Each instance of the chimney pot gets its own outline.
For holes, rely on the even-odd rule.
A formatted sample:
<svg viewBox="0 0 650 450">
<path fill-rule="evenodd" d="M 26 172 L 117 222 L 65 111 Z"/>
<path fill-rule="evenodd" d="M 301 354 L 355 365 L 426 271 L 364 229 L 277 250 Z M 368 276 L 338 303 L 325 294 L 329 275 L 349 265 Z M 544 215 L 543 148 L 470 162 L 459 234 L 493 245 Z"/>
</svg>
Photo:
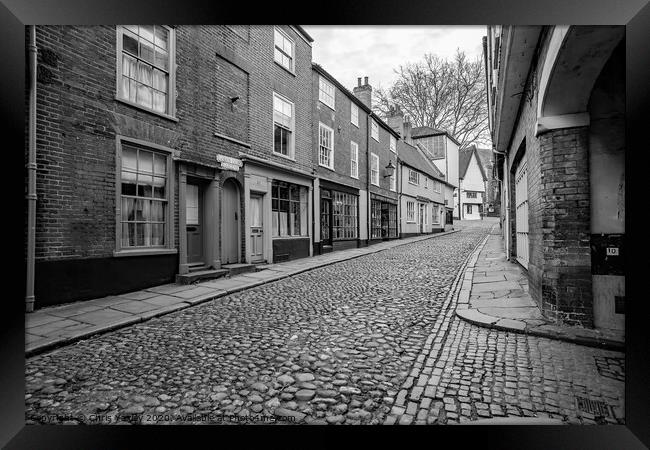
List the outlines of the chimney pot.
<svg viewBox="0 0 650 450">
<path fill-rule="evenodd" d="M 364 78 L 364 85 L 368 85 L 368 76 L 367 76 L 365 77 Z"/>
<path fill-rule="evenodd" d="M 361 86 L 362 78 L 360 77 L 358 77 L 358 84 L 359 88 Z"/>
</svg>

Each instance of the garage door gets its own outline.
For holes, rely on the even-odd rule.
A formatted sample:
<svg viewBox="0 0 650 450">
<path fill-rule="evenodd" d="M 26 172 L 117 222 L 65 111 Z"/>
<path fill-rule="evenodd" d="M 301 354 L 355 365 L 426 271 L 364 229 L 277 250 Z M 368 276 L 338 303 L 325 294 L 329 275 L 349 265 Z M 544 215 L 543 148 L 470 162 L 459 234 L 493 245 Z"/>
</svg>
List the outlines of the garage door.
<svg viewBox="0 0 650 450">
<path fill-rule="evenodd" d="M 516 253 L 518 262 L 524 267 L 528 269 L 529 255 L 528 228 L 528 201 L 527 178 L 527 167 L 526 156 L 525 153 L 517 168 L 515 175 L 515 195 L 516 217 Z"/>
</svg>

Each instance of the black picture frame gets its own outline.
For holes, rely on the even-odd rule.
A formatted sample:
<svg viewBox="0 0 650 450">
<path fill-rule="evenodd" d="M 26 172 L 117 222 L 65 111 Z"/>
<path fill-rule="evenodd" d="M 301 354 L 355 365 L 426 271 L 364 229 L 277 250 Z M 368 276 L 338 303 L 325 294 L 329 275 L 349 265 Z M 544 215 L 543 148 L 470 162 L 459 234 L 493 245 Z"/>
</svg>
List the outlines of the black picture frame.
<svg viewBox="0 0 650 450">
<path fill-rule="evenodd" d="M 278 10 L 275 3 L 262 4 L 201 0 L 132 0 L 128 2 L 113 0 L 0 0 L 0 38 L 2 53 L 0 92 L 5 162 L 4 178 L 9 181 L 6 198 L 16 202 L 15 210 L 25 209 L 26 84 L 26 25 L 44 24 L 193 23 L 271 23 L 275 22 L 416 25 L 540 24 L 626 25 L 627 140 L 626 165 L 627 178 L 626 203 L 632 205 L 633 198 L 643 196 L 643 186 L 635 186 L 645 177 L 640 171 L 649 166 L 640 159 L 647 153 L 650 95 L 650 7 L 647 0 L 614 1 L 610 0 L 486 0 L 475 2 L 470 0 L 393 2 L 385 0 L 345 2 L 337 0 L 325 3 L 297 3 Z M 626 426 L 595 426 L 387 427 L 297 427 L 258 427 L 251 432 L 246 427 L 149 427 L 25 426 L 24 379 L 24 328 L 25 244 L 12 236 L 25 236 L 25 220 L 7 224 L 5 239 L 16 246 L 17 257 L 7 255 L 5 267 L 16 274 L 5 273 L 6 295 L 2 296 L 0 395 L 2 411 L 0 423 L 0 445 L 7 448 L 134 448 L 136 440 L 149 445 L 198 445 L 202 440 L 220 446 L 248 446 L 251 438 L 260 439 L 262 445 L 306 447 L 312 442 L 332 447 L 351 442 L 339 435 L 354 433 L 367 444 L 369 440 L 385 442 L 389 435 L 401 446 L 479 446 L 493 448 L 558 449 L 634 449 L 650 446 L 650 434 L 648 348 L 648 302 L 642 292 L 645 268 L 642 207 L 630 207 L 625 239 L 633 243 L 626 265 L 626 290 L 629 302 L 626 317 Z M 313 13 L 305 13 L 311 5 Z"/>
</svg>

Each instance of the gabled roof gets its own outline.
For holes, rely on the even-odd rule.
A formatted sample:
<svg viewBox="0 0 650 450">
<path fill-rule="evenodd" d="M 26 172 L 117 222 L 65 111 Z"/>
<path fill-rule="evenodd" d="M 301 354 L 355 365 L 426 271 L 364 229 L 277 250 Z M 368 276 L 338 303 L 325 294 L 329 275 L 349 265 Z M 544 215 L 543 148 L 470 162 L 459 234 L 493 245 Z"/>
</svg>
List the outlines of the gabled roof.
<svg viewBox="0 0 650 450">
<path fill-rule="evenodd" d="M 314 42 L 314 40 L 305 30 L 302 26 L 298 25 L 293 25 L 310 43 L 313 42 Z"/>
<path fill-rule="evenodd" d="M 444 184 L 449 184 L 440 170 L 436 168 L 434 164 L 425 156 L 425 154 L 419 146 L 414 146 L 402 140 L 400 140 L 398 144 L 398 160 L 403 164 L 421 172 Z"/>
<path fill-rule="evenodd" d="M 469 165 L 473 155 L 475 155 L 480 170 L 485 182 L 488 178 L 486 176 L 482 161 L 475 145 L 470 146 L 459 150 L 459 178 L 464 178 Z"/>
<path fill-rule="evenodd" d="M 420 127 L 414 127 L 411 131 L 411 135 L 413 139 L 418 139 L 427 137 L 432 136 L 445 135 L 455 143 L 460 146 L 460 144 L 448 131 L 435 128 L 427 126 L 422 126 Z"/>
</svg>

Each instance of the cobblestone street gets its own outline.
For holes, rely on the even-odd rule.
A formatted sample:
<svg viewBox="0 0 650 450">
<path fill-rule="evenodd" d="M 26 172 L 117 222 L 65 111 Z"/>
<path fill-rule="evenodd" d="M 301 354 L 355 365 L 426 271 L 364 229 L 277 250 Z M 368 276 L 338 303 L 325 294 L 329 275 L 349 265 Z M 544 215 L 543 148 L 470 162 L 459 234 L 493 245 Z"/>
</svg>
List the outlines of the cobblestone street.
<svg viewBox="0 0 650 450">
<path fill-rule="evenodd" d="M 623 354 L 542 338 L 478 327 L 454 316 L 455 291 L 471 252 L 484 240 L 494 222 L 486 220 L 463 224 L 461 231 L 341 262 L 241 292 L 96 337 L 26 360 L 26 418 L 29 423 L 217 423 L 221 414 L 227 415 L 223 423 L 270 422 L 353 424 L 416 423 L 451 423 L 494 417 L 516 416 L 557 418 L 573 423 L 596 423 L 598 414 L 579 411 L 579 397 L 608 404 L 609 417 L 601 420 L 623 424 L 624 369 Z"/>
</svg>

